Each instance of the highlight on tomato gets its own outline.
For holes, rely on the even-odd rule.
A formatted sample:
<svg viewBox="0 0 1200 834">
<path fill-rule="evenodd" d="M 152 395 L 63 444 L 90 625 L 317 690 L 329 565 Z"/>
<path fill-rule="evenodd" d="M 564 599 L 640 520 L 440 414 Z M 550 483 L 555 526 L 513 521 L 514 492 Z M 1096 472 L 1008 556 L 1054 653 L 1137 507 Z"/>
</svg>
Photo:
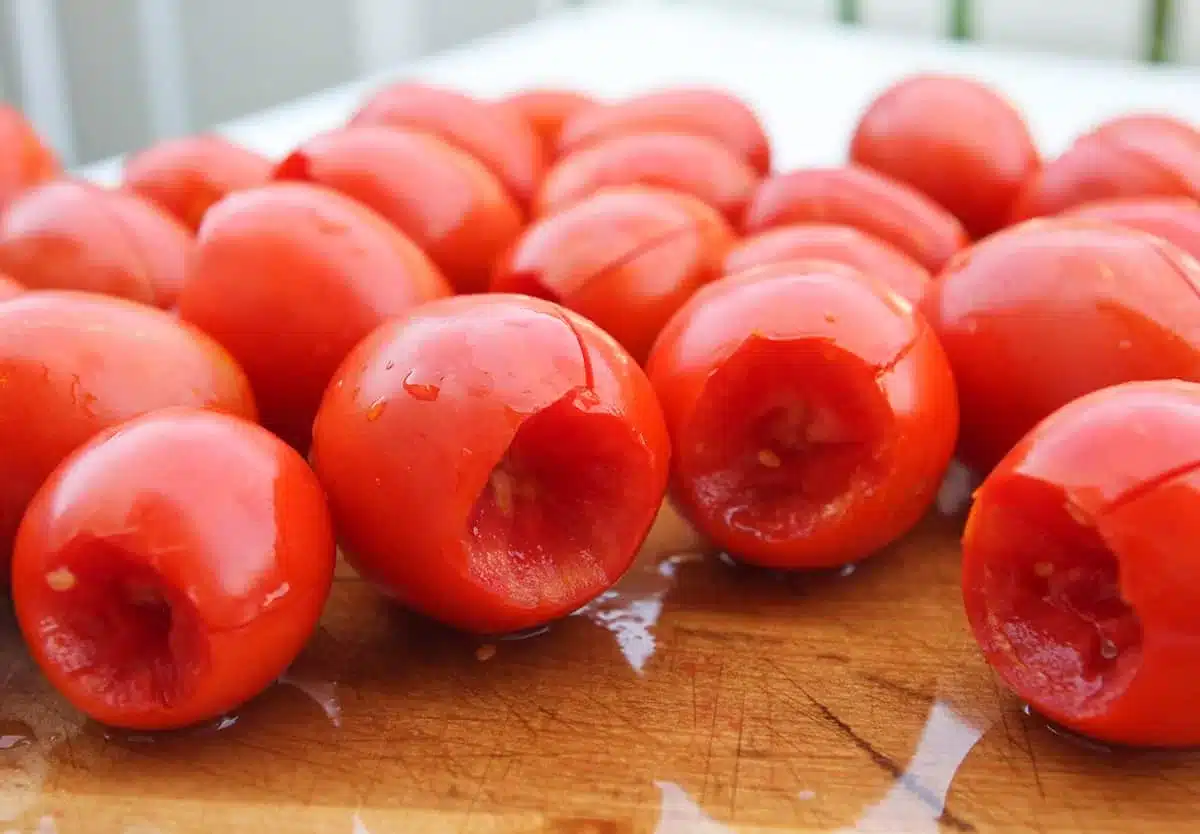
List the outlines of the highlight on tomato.
<svg viewBox="0 0 1200 834">
<path fill-rule="evenodd" d="M 1118 198 L 1084 203 L 1067 211 L 1061 216 L 1109 222 L 1155 235 L 1171 243 L 1200 260 L 1200 201 L 1186 197 Z"/>
</svg>

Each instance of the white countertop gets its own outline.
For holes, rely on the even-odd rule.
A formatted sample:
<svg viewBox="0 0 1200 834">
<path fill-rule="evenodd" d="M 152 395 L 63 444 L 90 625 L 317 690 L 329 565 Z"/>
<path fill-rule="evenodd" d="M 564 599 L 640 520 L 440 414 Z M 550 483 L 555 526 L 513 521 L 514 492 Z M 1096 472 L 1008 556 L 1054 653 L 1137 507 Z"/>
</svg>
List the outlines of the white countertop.
<svg viewBox="0 0 1200 834">
<path fill-rule="evenodd" d="M 537 85 L 563 85 L 614 98 L 674 83 L 707 84 L 725 88 L 745 98 L 761 114 L 773 142 L 777 170 L 842 161 L 857 117 L 874 94 L 903 75 L 921 71 L 944 71 L 974 76 L 1001 89 L 1023 110 L 1044 153 L 1056 154 L 1079 132 L 1108 117 L 1127 111 L 1165 111 L 1200 124 L 1200 69 L 1163 67 L 991 50 L 977 45 L 894 37 L 863 29 L 797 21 L 782 16 L 685 6 L 647 7 L 604 5 L 563 12 L 381 75 L 337 87 L 229 124 L 217 129 L 235 141 L 277 158 L 311 135 L 341 125 L 371 91 L 392 79 L 417 78 L 489 97 Z M 110 184 L 119 177 L 119 159 L 81 168 L 82 174 Z"/>
</svg>

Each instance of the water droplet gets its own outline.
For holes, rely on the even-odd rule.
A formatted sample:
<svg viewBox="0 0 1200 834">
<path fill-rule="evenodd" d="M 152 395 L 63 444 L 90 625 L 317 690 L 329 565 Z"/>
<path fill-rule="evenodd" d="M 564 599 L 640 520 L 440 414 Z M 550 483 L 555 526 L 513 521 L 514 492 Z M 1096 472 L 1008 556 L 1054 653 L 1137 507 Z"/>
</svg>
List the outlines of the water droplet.
<svg viewBox="0 0 1200 834">
<path fill-rule="evenodd" d="M 1110 660 L 1114 659 L 1118 656 L 1119 652 L 1118 648 L 1114 642 L 1108 639 L 1104 639 L 1101 643 L 1100 650 L 1100 655 L 1105 659 Z"/>
<path fill-rule="evenodd" d="M 367 411 L 366 416 L 367 420 L 372 422 L 379 419 L 386 407 L 386 402 L 384 399 L 380 398 L 370 405 Z"/>
<path fill-rule="evenodd" d="M 416 371 L 410 371 L 405 377 L 403 381 L 403 386 L 406 392 L 415 399 L 427 402 L 437 400 L 440 393 L 440 386 L 430 383 L 422 383 L 410 381 Z"/>
<path fill-rule="evenodd" d="M 839 576 L 844 577 L 848 577 L 852 575 L 856 572 L 857 566 L 853 564 L 846 564 L 848 565 L 843 565 L 839 571 Z"/>
</svg>

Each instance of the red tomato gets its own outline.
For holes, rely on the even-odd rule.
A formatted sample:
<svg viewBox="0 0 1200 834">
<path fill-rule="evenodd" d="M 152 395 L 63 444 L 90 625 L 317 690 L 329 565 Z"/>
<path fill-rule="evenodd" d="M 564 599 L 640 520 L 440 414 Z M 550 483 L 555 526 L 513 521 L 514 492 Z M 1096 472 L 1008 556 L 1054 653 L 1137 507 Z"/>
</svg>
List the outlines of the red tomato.
<svg viewBox="0 0 1200 834">
<path fill-rule="evenodd" d="M 813 223 L 782 226 L 745 239 L 729 251 L 724 263 L 723 274 L 731 275 L 762 265 L 794 260 L 828 260 L 844 264 L 882 282 L 914 304 L 920 301 L 931 279 L 929 272 L 917 262 L 896 248 L 864 232 L 849 226 Z"/>
<path fill-rule="evenodd" d="M 14 280 L 0 273 L 0 302 L 16 296 L 24 292 L 24 287 Z"/>
<path fill-rule="evenodd" d="M 534 202 L 534 215 L 544 215 L 560 211 L 606 186 L 643 185 L 660 187 L 692 195 L 717 209 L 733 224 L 740 224 L 742 215 L 758 183 L 756 172 L 719 142 L 702 136 L 665 133 L 643 133 L 603 140 L 571 154 L 560 161 L 549 171 Z"/>
<path fill-rule="evenodd" d="M 1071 400 L 1098 389 L 1130 380 L 1165 378 L 1200 380 L 1200 265 L 1176 247 L 1157 238 L 1110 224 L 1075 220 L 1042 220 L 1024 224 L 994 235 L 958 256 L 930 287 L 922 307 L 952 362 L 962 409 L 961 458 L 983 473 L 996 464 L 1036 423 Z"/>
<path fill-rule="evenodd" d="M 1169 198 L 1122 198 L 1086 203 L 1067 211 L 1063 216 L 1110 222 L 1159 236 L 1200 260 L 1200 202 L 1186 197 Z"/>
<path fill-rule="evenodd" d="M 986 85 L 970 79 L 941 75 L 915 75 L 891 86 L 872 102 L 859 121 L 850 147 L 851 160 L 916 188 L 955 215 L 974 238 L 983 237 L 1005 226 L 1017 192 L 1040 165 L 1039 155 L 1023 117 L 1009 101 Z"/>
<path fill-rule="evenodd" d="M 0 305 L 0 460 L 4 460 L 4 476 L 0 481 L 0 580 L 6 579 L 9 551 L 23 511 L 36 490 L 63 458 L 99 431 L 144 413 L 174 405 L 218 408 L 253 421 L 257 415 L 248 379 L 230 356 L 208 337 L 156 309 L 118 299 L 83 293 L 44 291 L 25 293 Z"/>
<path fill-rule="evenodd" d="M 206 134 L 165 141 L 130 157 L 125 166 L 125 184 L 127 188 L 153 202 L 175 217 L 193 232 L 199 229 L 203 216 L 212 205 L 230 193 L 267 183 L 273 166 L 264 156 L 215 135 Z"/>
<path fill-rule="evenodd" d="M 1133 116 L 1114 119 L 1081 136 L 1058 158 L 1049 162 L 1025 184 L 1012 208 L 1011 221 L 1016 221 L 1039 216 L 1057 214 L 1085 202 L 1122 197 L 1181 196 L 1200 199 L 1200 131 L 1184 122 L 1165 116 Z"/>
<path fill-rule="evenodd" d="M 232 416 L 194 409 L 166 409 L 107 430 L 67 459 L 36 494 L 21 525 L 12 564 L 13 594 L 18 621 L 35 660 L 51 682 L 75 707 L 104 724 L 142 730 L 172 729 L 215 718 L 259 693 L 283 673 L 314 631 L 331 586 L 336 549 L 322 486 L 302 458 L 266 430 Z"/>
<path fill-rule="evenodd" d="M 580 112 L 598 103 L 594 98 L 578 91 L 559 89 L 535 89 L 517 93 L 500 100 L 499 106 L 509 110 L 527 121 L 541 140 L 547 158 L 552 158 L 555 154 L 560 133 L 565 122 Z"/>
<path fill-rule="evenodd" d="M 102 189 L 84 182 L 60 180 L 31 189 L 13 201 L 0 219 L 0 268 L 31 289 L 75 289 L 113 295 L 163 308 L 174 306 L 195 249 L 191 235 L 175 219 L 137 195 Z"/>
<path fill-rule="evenodd" d="M 685 195 L 654 189 L 633 187 L 608 189 L 531 225 L 496 267 L 491 286 L 493 291 L 521 293 L 561 303 L 595 322 L 625 347 L 639 361 L 644 361 L 658 332 L 673 313 L 697 288 L 719 276 L 723 257 L 733 242 L 733 232 L 713 209 Z"/>
<path fill-rule="evenodd" d="M 305 143 L 282 162 L 275 172 L 276 180 L 306 180 L 330 187 L 372 208 L 394 224 L 425 251 L 460 293 L 486 290 L 492 265 L 523 228 L 521 211 L 498 179 L 473 157 L 429 135 L 376 126 L 362 126 L 326 133 Z"/>
<path fill-rule="evenodd" d="M 427 300 L 449 294 L 449 286 L 422 252 L 376 213 L 343 196 L 322 187 L 300 183 L 277 183 L 232 194 L 209 211 L 199 233 L 196 263 L 180 299 L 180 316 L 213 336 L 243 364 L 255 389 L 263 424 L 302 451 L 310 446 L 312 421 L 328 381 L 349 350 L 381 322 Z"/>
<path fill-rule="evenodd" d="M 19 111 L 0 102 L 0 214 L 9 202 L 26 190 L 56 177 L 61 171 L 59 161 L 53 151 L 43 143 L 32 126 Z"/>
<path fill-rule="evenodd" d="M 989 663 L 1018 695 L 1044 715 L 1083 734 L 1124 745 L 1200 746 L 1200 720 L 1194 707 L 1200 698 L 1200 604 L 1195 545 L 1200 529 L 1200 385 L 1177 381 L 1128 382 L 1084 396 L 1056 411 L 1022 439 L 977 491 L 963 539 L 963 589 L 968 619 Z"/>
<path fill-rule="evenodd" d="M 647 370 L 663 407 L 672 440 L 674 494 L 684 515 L 715 543 L 744 561 L 782 569 L 832 566 L 864 558 L 910 530 L 934 499 L 956 443 L 957 410 L 951 370 L 933 333 L 911 306 L 880 284 L 841 264 L 791 262 L 760 267 L 705 286 L 671 319 L 654 348 Z"/>
<path fill-rule="evenodd" d="M 558 148 L 560 157 L 603 139 L 638 133 L 663 131 L 701 135 L 719 141 L 744 160 L 761 175 L 770 171 L 770 148 L 764 128 L 756 115 L 743 101 L 724 91 L 704 88 L 675 88 L 645 94 L 620 102 L 585 109 L 567 121 L 561 129 Z"/>
<path fill-rule="evenodd" d="M 967 235 L 957 219 L 924 195 L 908 186 L 865 168 L 850 165 L 842 168 L 800 170 L 768 178 L 759 187 L 746 212 L 745 229 L 749 235 L 786 224 L 819 222 L 852 226 L 876 237 L 908 254 L 931 272 L 937 272 L 952 255 L 968 243 Z"/>
<path fill-rule="evenodd" d="M 611 586 L 631 564 L 659 509 L 667 481 L 669 446 L 661 412 L 645 375 L 614 341 L 588 321 L 556 305 L 521 295 L 462 296 L 430 304 L 376 330 L 347 357 L 324 399 L 314 427 L 313 459 L 353 564 L 365 577 L 406 605 L 453 626 L 474 632 L 493 633 L 528 628 L 570 613 Z"/>
<path fill-rule="evenodd" d="M 431 133 L 475 157 L 495 174 L 521 205 L 529 205 L 544 172 L 545 164 L 544 151 L 537 135 L 525 120 L 509 111 L 450 90 L 413 83 L 401 83 L 386 88 L 370 99 L 351 121 L 352 126 L 372 124 L 406 128 Z"/>
</svg>

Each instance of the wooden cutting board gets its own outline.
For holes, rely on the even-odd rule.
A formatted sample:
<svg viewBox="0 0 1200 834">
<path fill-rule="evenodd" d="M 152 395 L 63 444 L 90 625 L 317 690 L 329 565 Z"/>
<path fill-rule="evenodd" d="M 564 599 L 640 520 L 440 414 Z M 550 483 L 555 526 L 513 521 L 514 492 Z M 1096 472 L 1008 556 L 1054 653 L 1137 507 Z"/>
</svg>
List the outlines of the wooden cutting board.
<svg viewBox="0 0 1200 834">
<path fill-rule="evenodd" d="M 1200 830 L 1200 757 L 1187 754 L 1113 752 L 1058 734 L 998 687 L 967 633 L 958 590 L 958 519 L 933 514 L 901 544 L 850 570 L 788 575 L 739 567 L 716 555 L 701 555 L 698 540 L 666 510 L 639 562 L 615 592 L 539 635 L 488 642 L 459 635 L 391 608 L 348 570 L 341 571 L 322 627 L 286 680 L 214 727 L 162 737 L 108 733 L 69 710 L 43 683 L 23 652 L 10 611 L 0 619 L 0 834 L 293 834 L 534 834 L 714 834 L 789 831 L 894 834 L 1058 832 L 1176 834 Z"/>
</svg>

